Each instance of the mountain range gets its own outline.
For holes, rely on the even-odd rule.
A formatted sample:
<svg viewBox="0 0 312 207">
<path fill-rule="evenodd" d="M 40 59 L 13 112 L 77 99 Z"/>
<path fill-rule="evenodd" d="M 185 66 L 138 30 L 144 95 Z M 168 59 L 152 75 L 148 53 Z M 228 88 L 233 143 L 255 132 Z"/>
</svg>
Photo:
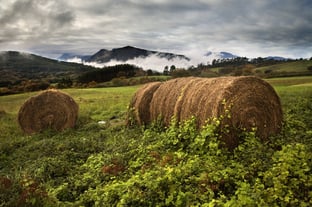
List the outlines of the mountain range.
<svg viewBox="0 0 312 207">
<path fill-rule="evenodd" d="M 212 52 L 210 51 L 200 57 L 192 58 L 184 55 L 172 53 L 149 50 L 144 49 L 131 46 L 126 46 L 119 48 L 115 48 L 111 50 L 101 49 L 97 52 L 93 54 L 88 55 L 84 55 L 71 53 L 65 53 L 61 55 L 58 59 L 63 61 L 83 63 L 83 64 L 90 65 L 97 67 L 101 67 L 106 66 L 126 63 L 136 65 L 146 70 L 149 69 L 155 70 L 160 72 L 163 71 L 164 67 L 174 65 L 179 68 L 187 68 L 191 66 L 195 66 L 201 63 L 211 63 L 213 59 L 229 59 L 239 57 L 228 52 Z"/>
<path fill-rule="evenodd" d="M 120 47 L 109 50 L 105 49 L 101 49 L 97 52 L 89 55 L 85 55 L 69 53 L 65 53 L 56 60 L 47 58 L 37 55 L 15 51 L 6 51 L 0 52 L 0 86 L 17 83 L 23 80 L 35 79 L 42 80 L 47 79 L 52 80 L 67 77 L 75 78 L 85 72 L 90 70 L 94 70 L 94 67 L 112 66 L 119 64 L 126 64 L 135 65 L 146 70 L 151 69 L 162 73 L 166 66 L 176 66 L 176 68 L 187 68 L 202 63 L 211 63 L 213 59 L 232 59 L 239 56 L 226 52 L 216 52 L 208 51 L 199 58 L 195 60 L 184 55 L 164 52 L 153 51 L 130 46 Z M 283 60 L 287 60 L 286 58 L 275 56 L 269 56 L 263 59 Z"/>
<path fill-rule="evenodd" d="M 24 80 L 39 80 L 53 82 L 61 79 L 65 77 L 76 78 L 87 71 L 94 70 L 94 66 L 102 67 L 108 64 L 113 65 L 125 63 L 138 66 L 146 70 L 149 69 L 156 70 L 163 73 L 164 67 L 174 65 L 181 68 L 186 68 L 192 65 L 193 63 L 190 58 L 184 55 L 165 52 L 161 52 L 143 49 L 130 46 L 124 46 L 126 47 L 117 48 L 110 50 L 102 49 L 95 53 L 90 55 L 84 55 L 68 53 L 65 53 L 56 60 L 29 53 L 14 51 L 4 51 L 0 52 L 0 87 L 18 83 Z M 206 54 L 205 58 L 231 58 L 236 56 L 226 52 L 218 53 L 211 52 Z M 80 60 L 75 62 L 73 59 Z"/>
<path fill-rule="evenodd" d="M 56 59 L 63 61 L 74 62 L 78 60 L 83 63 L 103 63 L 103 64 L 111 62 L 111 61 L 116 62 L 125 62 L 138 59 L 141 60 L 147 59 L 151 57 L 169 61 L 177 62 L 181 61 L 192 62 L 191 64 L 194 64 L 191 58 L 184 55 L 171 53 L 148 50 L 131 46 L 127 46 L 119 48 L 115 48 L 111 50 L 101 49 L 97 52 L 93 54 L 88 55 L 84 55 L 72 53 L 64 53 Z M 207 51 L 200 59 L 205 63 L 210 62 L 214 59 L 231 59 L 239 57 L 239 56 L 231 53 L 223 51 L 219 52 Z M 265 59 L 282 61 L 284 60 L 288 60 L 289 58 L 282 57 L 278 56 L 268 56 L 263 58 Z M 135 63 L 140 63 L 140 61 L 136 61 Z M 199 62 L 195 64 L 200 64 Z"/>
<path fill-rule="evenodd" d="M 117 48 L 111 49 L 113 50 L 102 49 L 92 55 L 82 55 L 69 53 L 65 53 L 61 55 L 58 59 L 60 60 L 67 61 L 74 58 L 80 58 L 83 62 L 88 62 L 107 63 L 113 60 L 116 61 L 125 62 L 132 59 L 139 58 L 147 58 L 148 56 L 155 55 L 160 58 L 165 58 L 163 59 L 171 60 L 176 58 L 189 61 L 191 59 L 187 57 L 186 56 L 172 53 L 154 51 L 138 48 L 131 46 L 124 46 L 126 47 Z"/>
</svg>

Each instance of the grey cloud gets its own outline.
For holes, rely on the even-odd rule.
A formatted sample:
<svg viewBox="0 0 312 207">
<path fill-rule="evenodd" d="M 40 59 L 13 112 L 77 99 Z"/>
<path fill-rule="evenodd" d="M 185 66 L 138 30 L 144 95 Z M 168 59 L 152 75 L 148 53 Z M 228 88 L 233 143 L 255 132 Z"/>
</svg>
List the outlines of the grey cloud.
<svg viewBox="0 0 312 207">
<path fill-rule="evenodd" d="M 15 41 L 18 39 L 31 39 L 35 37 L 39 37 L 44 34 L 54 33 L 63 27 L 70 24 L 74 19 L 73 13 L 68 10 L 65 10 L 63 6 L 60 1 L 56 1 L 48 0 L 50 1 L 38 0 L 17 0 L 0 14 L 0 23 L 2 26 L 1 30 L 3 31 L 0 39 L 11 39 L 11 41 Z"/>
<path fill-rule="evenodd" d="M 18 0 L 8 7 L 0 7 L 0 24 L 4 25 L 0 34 L 0 45 L 13 39 L 18 39 L 22 42 L 27 43 L 28 48 L 36 48 L 36 51 L 47 49 L 52 51 L 73 50 L 73 52 L 80 52 L 123 46 L 128 44 L 149 49 L 169 50 L 187 50 L 191 48 L 205 49 L 212 47 L 222 50 L 233 49 L 243 53 L 245 48 L 262 51 L 264 47 L 269 51 L 282 53 L 288 50 L 299 51 L 308 51 L 304 54 L 311 54 L 309 50 L 312 46 L 312 2 L 308 0 L 295 1 L 291 0 L 263 0 L 259 1 L 237 0 L 148 0 L 144 1 L 138 0 L 122 0 L 118 1 L 110 0 L 95 0 L 89 1 L 81 0 L 69 1 L 61 0 L 57 1 L 31 0 Z M 42 43 L 33 41 L 33 30 L 37 31 L 46 42 Z M 245 51 L 249 55 L 250 51 Z"/>
</svg>

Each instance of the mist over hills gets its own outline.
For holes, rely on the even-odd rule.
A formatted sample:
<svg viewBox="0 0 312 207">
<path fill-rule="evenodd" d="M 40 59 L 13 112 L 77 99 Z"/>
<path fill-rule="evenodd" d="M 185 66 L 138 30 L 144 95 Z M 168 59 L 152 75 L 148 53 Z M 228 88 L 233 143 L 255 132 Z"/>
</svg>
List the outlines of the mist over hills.
<svg viewBox="0 0 312 207">
<path fill-rule="evenodd" d="M 234 57 L 236 56 L 226 52 L 220 53 L 210 52 L 209 54 L 203 55 L 203 59 L 195 60 L 184 55 L 165 52 L 161 52 L 143 49 L 130 46 L 124 46 L 126 47 L 117 48 L 110 50 L 102 49 L 93 54 L 85 55 L 70 53 L 64 53 L 56 60 L 29 53 L 14 51 L 4 51 L 0 52 L 0 83 L 5 86 L 10 84 L 14 84 L 24 80 L 54 80 L 61 79 L 64 77 L 76 78 L 83 73 L 90 70 L 94 70 L 97 67 L 101 68 L 105 66 L 112 66 L 120 64 L 128 64 L 143 68 L 145 70 L 151 69 L 155 71 L 162 72 L 167 65 L 169 67 L 174 65 L 178 68 L 187 68 L 191 66 L 195 66 L 202 61 L 206 63 L 215 58 L 225 58 Z"/>
<path fill-rule="evenodd" d="M 176 65 L 177 67 L 181 67 L 186 68 L 192 65 L 190 58 L 184 55 L 171 53 L 167 52 L 162 52 L 144 49 L 131 46 L 124 46 L 126 47 L 117 48 L 111 49 L 113 50 L 101 49 L 96 53 L 89 55 L 85 55 L 66 53 L 61 55 L 58 59 L 64 61 L 80 63 L 97 67 L 111 66 L 119 64 L 130 64 L 135 65 L 144 69 L 145 70 L 150 69 L 161 72 L 165 66 Z"/>
<path fill-rule="evenodd" d="M 216 59 L 229 59 L 238 57 L 238 56 L 228 52 L 216 52 L 208 51 L 204 56 Z"/>
<path fill-rule="evenodd" d="M 311 75 L 312 70 L 311 59 L 298 59 L 294 60 L 276 56 L 261 57 L 252 59 L 235 55 L 228 52 L 217 52 L 209 51 L 198 57 L 191 57 L 170 53 L 153 51 L 127 46 L 110 50 L 102 49 L 92 55 L 83 55 L 67 53 L 59 57 L 59 60 L 52 59 L 28 53 L 15 51 L 6 51 L 0 52 L 0 90 L 0 95 L 4 94 L 43 89 L 51 84 L 61 87 L 68 87 L 72 84 L 87 84 L 93 82 L 99 83 L 112 80 L 121 77 L 125 78 L 139 76 L 168 74 L 168 68 L 172 77 L 194 76 L 209 77 L 214 77 L 226 75 L 258 75 L 264 77 L 277 77 L 301 75 Z M 174 68 L 173 73 L 170 68 Z"/>
<path fill-rule="evenodd" d="M 159 57 L 160 58 L 164 58 L 168 60 L 171 60 L 176 58 L 189 61 L 190 60 L 187 56 L 170 53 L 154 51 L 147 50 L 130 46 L 126 46 L 121 48 L 117 48 L 110 50 L 102 49 L 90 57 L 87 61 L 90 62 L 96 62 L 103 63 L 108 62 L 112 60 L 121 61 L 126 61 L 137 58 L 145 58 L 151 55 L 155 55 Z"/>
<path fill-rule="evenodd" d="M 63 53 L 62 55 L 57 58 L 57 60 L 66 61 L 74 58 L 78 58 L 82 60 L 82 61 L 86 61 L 92 56 L 90 55 L 83 55 L 72 53 Z"/>
<path fill-rule="evenodd" d="M 207 64 L 211 63 L 213 59 L 228 59 L 238 57 L 238 56 L 228 52 L 215 52 L 209 51 L 204 54 L 197 56 L 187 56 L 185 55 L 166 52 L 163 52 L 148 50 L 131 46 L 127 46 L 119 48 L 115 48 L 111 50 L 101 49 L 94 54 L 89 55 L 85 55 L 66 53 L 61 55 L 58 59 L 64 61 L 82 63 L 87 65 L 91 65 L 97 67 L 110 66 L 118 64 L 131 64 L 136 65 L 143 68 L 144 70 L 151 69 L 159 72 L 163 71 L 164 67 L 174 65 L 179 68 L 187 68 L 201 64 Z"/>
<path fill-rule="evenodd" d="M 134 65 L 143 69 L 144 70 L 151 70 L 163 73 L 165 67 L 170 67 L 173 65 L 177 68 L 182 68 L 186 69 L 191 67 L 195 67 L 200 64 L 210 64 L 217 59 L 233 59 L 238 57 L 238 56 L 229 52 L 221 51 L 223 52 L 206 51 L 208 52 L 194 56 L 189 56 L 166 52 L 162 52 L 144 49 L 131 46 L 126 46 L 119 48 L 115 48 L 111 50 L 101 49 L 97 52 L 93 54 L 85 54 L 63 53 L 57 60 L 46 58 L 41 56 L 23 52 L 13 51 L 6 51 L 0 52 L 0 74 L 1 72 L 0 83 L 5 85 L 23 80 L 32 79 L 59 79 L 63 77 L 70 77 L 75 78 L 86 71 L 107 66 L 113 66 L 123 64 L 127 64 Z M 280 61 L 288 59 L 277 56 L 269 56 L 265 59 L 271 59 Z"/>
</svg>

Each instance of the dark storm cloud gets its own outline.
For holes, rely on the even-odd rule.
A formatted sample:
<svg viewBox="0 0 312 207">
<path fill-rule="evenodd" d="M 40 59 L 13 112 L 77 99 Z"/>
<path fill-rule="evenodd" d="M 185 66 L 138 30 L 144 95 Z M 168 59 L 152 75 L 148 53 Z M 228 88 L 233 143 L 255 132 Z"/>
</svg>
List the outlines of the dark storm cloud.
<svg viewBox="0 0 312 207">
<path fill-rule="evenodd" d="M 302 56 L 311 56 L 312 44 L 312 0 L 263 0 L 259 1 L 237 0 L 145 0 L 97 0 L 87 1 L 83 0 L 67 1 L 61 0 L 57 1 L 47 0 L 18 0 L 12 3 L 8 0 L 4 0 L 4 6 L 0 7 L 0 22 L 3 26 L 0 30 L 0 45 L 7 46 L 17 39 L 26 47 L 41 52 L 47 49 L 54 51 L 95 52 L 99 49 L 118 47 L 126 45 L 132 45 L 149 49 L 154 49 L 178 52 L 197 50 L 217 49 L 233 52 L 239 55 L 256 55 L 274 54 L 294 56 L 300 52 Z M 40 38 L 45 43 L 35 40 L 33 35 Z"/>
<path fill-rule="evenodd" d="M 258 41 L 279 43 L 283 44 L 298 45 L 306 44 L 311 46 L 312 41 L 312 37 L 311 12 L 312 5 L 307 1 L 285 1 L 271 1 L 255 7 L 253 13 L 243 16 L 245 20 L 241 18 L 243 25 L 241 25 L 243 29 L 242 29 L 241 33 L 238 29 L 237 33 L 242 35 L 242 37 L 248 40 L 253 40 Z"/>
<path fill-rule="evenodd" d="M 42 35 L 52 34 L 71 23 L 74 19 L 74 15 L 68 10 L 64 9 L 63 4 L 59 4 L 59 1 L 30 0 L 18 0 L 14 2 L 6 5 L 7 7 L 3 8 L 0 17 L 1 30 L 0 38 L 9 41 L 17 42 L 20 41 L 26 41 L 36 39 L 36 37 L 42 37 Z"/>
</svg>

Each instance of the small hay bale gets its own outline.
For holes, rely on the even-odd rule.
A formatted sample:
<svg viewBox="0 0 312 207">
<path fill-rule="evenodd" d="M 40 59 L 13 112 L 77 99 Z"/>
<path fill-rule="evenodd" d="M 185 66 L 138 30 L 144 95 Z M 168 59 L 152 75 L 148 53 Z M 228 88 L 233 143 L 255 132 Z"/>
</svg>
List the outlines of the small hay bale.
<svg viewBox="0 0 312 207">
<path fill-rule="evenodd" d="M 151 122 L 150 117 L 149 106 L 153 96 L 153 94 L 158 88 L 161 84 L 161 82 L 151 82 L 153 83 L 148 83 L 142 86 L 134 95 L 130 103 L 129 107 L 132 113 L 128 115 L 127 121 L 127 125 L 131 125 L 133 121 L 138 124 L 141 125 L 147 124 Z"/>
<path fill-rule="evenodd" d="M 181 78 L 170 80 L 161 84 L 154 92 L 150 105 L 137 103 L 138 107 L 145 107 L 149 107 L 150 114 L 145 116 L 150 118 L 145 120 L 141 119 L 138 123 L 147 123 L 160 118 L 165 125 L 169 125 L 173 115 L 178 122 L 183 121 L 195 116 L 199 128 L 204 125 L 213 118 L 220 118 L 220 129 L 221 139 L 229 149 L 235 148 L 239 142 L 239 133 L 245 130 L 249 131 L 256 128 L 256 134 L 263 140 L 267 140 L 269 136 L 279 133 L 282 125 L 282 112 L 280 100 L 272 86 L 260 78 L 252 77 L 233 77 L 209 78 L 197 78 L 192 77 L 188 78 Z M 148 113 L 148 109 L 146 108 L 144 113 Z"/>
<path fill-rule="evenodd" d="M 21 107 L 18 114 L 18 122 L 23 131 L 28 134 L 31 134 L 43 131 L 45 129 L 50 128 L 54 130 L 61 131 L 67 128 L 71 128 L 75 126 L 78 115 L 78 110 L 79 108 L 76 102 L 68 95 L 60 91 L 51 89 L 43 92 L 36 96 L 29 98 Z"/>
</svg>

